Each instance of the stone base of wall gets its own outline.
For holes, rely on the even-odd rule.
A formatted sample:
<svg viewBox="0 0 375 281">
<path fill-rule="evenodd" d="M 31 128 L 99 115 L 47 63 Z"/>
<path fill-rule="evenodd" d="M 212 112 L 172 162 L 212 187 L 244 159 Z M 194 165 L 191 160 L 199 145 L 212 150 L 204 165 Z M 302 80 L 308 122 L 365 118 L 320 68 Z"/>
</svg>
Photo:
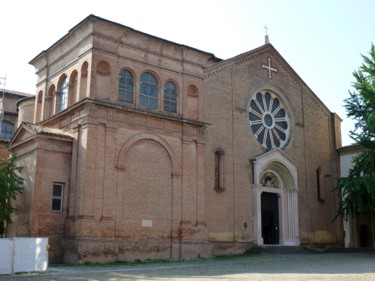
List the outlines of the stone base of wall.
<svg viewBox="0 0 375 281">
<path fill-rule="evenodd" d="M 307 244 L 302 244 L 301 246 L 306 249 L 309 250 L 316 252 L 323 252 L 327 251 L 331 249 L 339 248 L 343 248 L 343 246 L 335 243 L 305 243 Z"/>
<path fill-rule="evenodd" d="M 209 257 L 211 252 L 210 244 L 206 241 L 182 242 L 158 239 L 149 240 L 107 239 L 99 239 L 81 238 L 79 239 L 65 239 L 62 243 L 64 263 L 71 264 L 94 263 L 106 263 L 120 261 L 150 260 L 167 259 L 194 259 L 204 257 Z"/>
<path fill-rule="evenodd" d="M 49 236 L 49 240 L 48 242 L 49 246 L 48 259 L 50 264 L 61 264 L 63 261 L 63 254 L 62 250 L 63 248 L 61 244 L 61 237 L 59 237 Z"/>
<path fill-rule="evenodd" d="M 251 242 L 228 242 L 214 241 L 210 241 L 211 247 L 211 255 L 214 256 L 230 255 L 241 254 L 247 251 L 253 247 L 255 245 Z"/>
</svg>

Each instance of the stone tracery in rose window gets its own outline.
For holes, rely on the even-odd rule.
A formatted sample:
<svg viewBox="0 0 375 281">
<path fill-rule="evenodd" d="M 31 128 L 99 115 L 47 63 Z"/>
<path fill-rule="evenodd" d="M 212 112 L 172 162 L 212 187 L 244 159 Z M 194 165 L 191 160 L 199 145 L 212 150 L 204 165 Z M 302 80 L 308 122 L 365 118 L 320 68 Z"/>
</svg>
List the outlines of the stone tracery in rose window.
<svg viewBox="0 0 375 281">
<path fill-rule="evenodd" d="M 275 95 L 267 91 L 259 92 L 251 99 L 249 106 L 249 120 L 252 131 L 259 143 L 269 150 L 275 148 L 282 148 L 287 142 L 289 138 L 290 128 L 288 113 L 279 98 Z"/>
</svg>

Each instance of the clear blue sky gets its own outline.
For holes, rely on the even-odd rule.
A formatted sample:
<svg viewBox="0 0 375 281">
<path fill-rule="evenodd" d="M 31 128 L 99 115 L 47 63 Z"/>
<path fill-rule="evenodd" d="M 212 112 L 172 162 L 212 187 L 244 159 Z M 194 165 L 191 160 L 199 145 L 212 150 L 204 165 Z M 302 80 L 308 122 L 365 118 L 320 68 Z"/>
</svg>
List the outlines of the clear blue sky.
<svg viewBox="0 0 375 281">
<path fill-rule="evenodd" d="M 7 76 L 7 89 L 35 94 L 36 78 L 34 68 L 27 63 L 42 51 L 48 48 L 88 15 L 92 14 L 174 42 L 184 44 L 205 51 L 213 53 L 219 58 L 227 59 L 260 46 L 264 44 L 265 24 L 269 27 L 268 33 L 272 44 L 314 92 L 327 106 L 332 112 L 336 112 L 343 120 L 342 127 L 343 146 L 352 143 L 348 135 L 353 126 L 353 121 L 347 119 L 343 105 L 353 82 L 352 72 L 359 67 L 362 62 L 361 54 L 368 54 L 372 42 L 375 42 L 375 1 L 371 0 L 243 0 L 191 0 L 187 1 L 171 0 L 116 0 L 68 0 L 62 1 L 40 0 L 14 0 L 1 2 L 0 31 L 0 77 Z"/>
</svg>

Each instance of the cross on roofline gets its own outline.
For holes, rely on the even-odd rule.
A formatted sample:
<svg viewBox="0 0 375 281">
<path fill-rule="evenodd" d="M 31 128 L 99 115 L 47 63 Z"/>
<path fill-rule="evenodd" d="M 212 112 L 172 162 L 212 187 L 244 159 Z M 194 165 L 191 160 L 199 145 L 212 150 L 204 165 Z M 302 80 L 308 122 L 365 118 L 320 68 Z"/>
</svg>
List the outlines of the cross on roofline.
<svg viewBox="0 0 375 281">
<path fill-rule="evenodd" d="M 268 28 L 266 24 L 264 27 L 265 29 L 266 35 L 268 35 L 267 30 L 268 32 L 269 26 Z"/>
</svg>

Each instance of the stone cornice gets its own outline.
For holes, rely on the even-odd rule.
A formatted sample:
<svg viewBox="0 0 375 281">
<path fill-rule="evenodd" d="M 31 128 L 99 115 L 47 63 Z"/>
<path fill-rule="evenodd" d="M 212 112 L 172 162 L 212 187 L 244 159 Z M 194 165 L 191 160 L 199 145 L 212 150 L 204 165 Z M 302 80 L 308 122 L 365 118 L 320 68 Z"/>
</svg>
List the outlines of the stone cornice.
<svg viewBox="0 0 375 281">
<path fill-rule="evenodd" d="M 90 105 L 94 106 L 98 106 L 105 107 L 118 110 L 122 110 L 128 113 L 134 113 L 145 116 L 149 116 L 157 118 L 171 121 L 181 123 L 188 124 L 195 127 L 205 127 L 209 125 L 209 123 L 197 120 L 186 118 L 182 115 L 163 113 L 165 112 L 153 111 L 149 110 L 138 107 L 135 107 L 124 104 L 117 103 L 115 102 L 105 101 L 93 98 L 85 98 L 62 111 L 50 117 L 41 123 L 46 124 L 56 123 L 57 120 L 61 120 L 59 122 L 69 123 L 69 121 L 63 121 L 66 117 L 74 115 L 74 113 L 82 109 L 82 107 L 87 107 L 85 111 L 85 115 L 92 113 L 97 114 Z M 104 117 L 99 114 L 98 117 Z M 114 118 L 114 115 L 109 119 Z"/>
</svg>

